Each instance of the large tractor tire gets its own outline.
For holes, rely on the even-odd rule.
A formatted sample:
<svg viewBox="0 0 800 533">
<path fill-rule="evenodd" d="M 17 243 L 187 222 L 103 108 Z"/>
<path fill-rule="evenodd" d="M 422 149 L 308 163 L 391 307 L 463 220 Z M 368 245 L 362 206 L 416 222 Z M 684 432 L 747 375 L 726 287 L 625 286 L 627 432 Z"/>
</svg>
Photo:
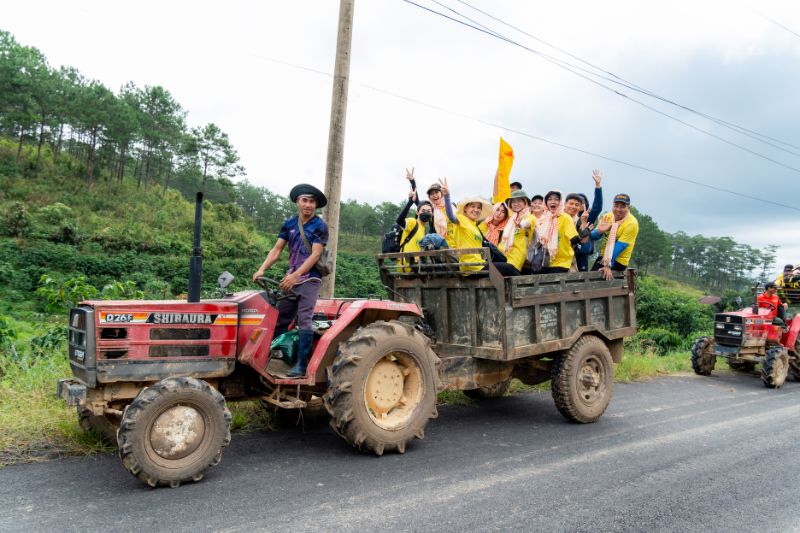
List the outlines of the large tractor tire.
<svg viewBox="0 0 800 533">
<path fill-rule="evenodd" d="M 330 386 L 323 398 L 326 409 L 331 416 L 330 426 L 350 444 L 360 450 L 380 455 L 392 449 L 404 454 L 408 442 L 415 437 L 422 439 L 427 421 L 437 417 L 436 394 L 440 387 L 437 367 L 441 363 L 430 347 L 430 340 L 410 325 L 396 321 L 378 321 L 357 330 L 350 339 L 340 345 L 339 352 L 331 366 L 327 369 Z"/>
<path fill-rule="evenodd" d="M 111 415 L 98 416 L 88 409 L 79 405 L 77 408 L 78 421 L 81 428 L 87 432 L 94 432 L 100 436 L 103 443 L 109 445 L 117 445 L 117 432 L 120 422 L 119 418 Z"/>
<path fill-rule="evenodd" d="M 728 361 L 728 365 L 730 370 L 736 372 L 747 373 L 752 373 L 755 369 L 755 363 L 748 361 Z"/>
<path fill-rule="evenodd" d="M 552 368 L 551 383 L 551 392 L 558 411 L 568 420 L 579 423 L 591 423 L 599 419 L 605 411 L 613 394 L 613 379 L 614 373 L 613 364 L 609 349 L 601 339 L 592 335 L 584 335 L 566 352 L 555 361 Z"/>
<path fill-rule="evenodd" d="M 794 347 L 794 351 L 789 354 L 789 374 L 794 381 L 800 381 L 800 337 L 798 337 Z"/>
<path fill-rule="evenodd" d="M 761 369 L 761 375 L 764 385 L 769 388 L 779 388 L 784 384 L 789 372 L 789 357 L 787 349 L 782 346 L 775 346 L 768 349 L 766 353 L 764 362 Z"/>
<path fill-rule="evenodd" d="M 187 377 L 165 379 L 141 391 L 123 413 L 118 435 L 119 454 L 125 468 L 132 474 L 152 487 L 163 485 L 177 487 L 183 482 L 200 480 L 207 469 L 219 463 L 223 448 L 230 443 L 231 414 L 222 395 L 205 381 Z"/>
<path fill-rule="evenodd" d="M 472 399 L 478 400 L 485 399 L 495 398 L 503 396 L 507 391 L 511 382 L 511 377 L 491 385 L 463 391 L 465 395 Z"/>
<path fill-rule="evenodd" d="M 716 356 L 711 349 L 714 344 L 714 339 L 704 336 L 697 339 L 694 343 L 691 349 L 691 362 L 694 372 L 698 375 L 709 376 L 714 369 L 716 361 Z"/>
</svg>

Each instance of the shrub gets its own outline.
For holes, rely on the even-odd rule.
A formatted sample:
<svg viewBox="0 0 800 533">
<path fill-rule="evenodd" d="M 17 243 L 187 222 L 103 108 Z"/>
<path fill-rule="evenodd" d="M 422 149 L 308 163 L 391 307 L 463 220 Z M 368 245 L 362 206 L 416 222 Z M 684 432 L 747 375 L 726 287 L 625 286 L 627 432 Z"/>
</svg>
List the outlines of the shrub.
<svg viewBox="0 0 800 533">
<path fill-rule="evenodd" d="M 130 280 L 125 282 L 115 281 L 104 286 L 100 294 L 100 298 L 106 300 L 143 299 L 144 297 L 144 292 L 138 289 L 135 282 Z"/>
<path fill-rule="evenodd" d="M 42 275 L 39 282 L 39 286 L 35 293 L 42 310 L 48 313 L 55 314 L 60 314 L 65 312 L 70 308 L 76 305 L 79 301 L 95 298 L 98 293 L 97 289 L 93 286 L 87 283 L 85 276 L 82 275 L 62 281 L 47 275 Z"/>
<path fill-rule="evenodd" d="M 30 216 L 24 204 L 20 202 L 12 202 L 5 210 L 0 217 L 0 230 L 6 235 L 13 237 L 20 237 L 26 234 L 31 224 Z"/>
<path fill-rule="evenodd" d="M 633 340 L 640 348 L 644 352 L 651 352 L 663 355 L 673 351 L 677 351 L 686 348 L 687 339 L 682 336 L 669 330 L 662 328 L 645 328 L 639 330 Z"/>
</svg>

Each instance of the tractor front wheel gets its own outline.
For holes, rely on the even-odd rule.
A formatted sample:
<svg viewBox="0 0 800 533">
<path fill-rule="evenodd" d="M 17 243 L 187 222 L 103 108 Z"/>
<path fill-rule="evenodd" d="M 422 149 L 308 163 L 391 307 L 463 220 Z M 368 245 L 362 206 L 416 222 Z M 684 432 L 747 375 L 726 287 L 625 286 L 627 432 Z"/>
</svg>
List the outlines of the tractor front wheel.
<svg viewBox="0 0 800 533">
<path fill-rule="evenodd" d="M 715 367 L 716 360 L 716 356 L 713 352 L 714 340 L 709 337 L 704 336 L 697 339 L 694 343 L 691 349 L 691 362 L 694 372 L 699 375 L 709 376 Z"/>
<path fill-rule="evenodd" d="M 555 360 L 552 368 L 551 383 L 552 396 L 559 412 L 570 421 L 581 423 L 591 423 L 600 418 L 606 409 L 612 396 L 614 369 L 609 349 L 601 339 L 592 335 L 584 335 L 566 352 Z"/>
<path fill-rule="evenodd" d="M 221 394 L 206 382 L 195 378 L 182 377 L 165 379 L 141 390 L 131 404 L 124 410 L 118 433 L 119 454 L 125 468 L 134 475 L 152 487 L 160 485 L 178 486 L 183 482 L 200 480 L 207 469 L 219 463 L 223 449 L 230 441 L 231 415 Z"/>
<path fill-rule="evenodd" d="M 340 345 L 339 352 L 331 366 L 327 369 L 330 386 L 323 398 L 325 406 L 331 417 L 330 426 L 351 445 L 363 451 L 381 455 L 386 451 L 394 450 L 404 454 L 407 443 L 415 437 L 422 439 L 427 421 L 437 416 L 436 395 L 439 384 L 437 368 L 439 360 L 430 347 L 430 340 L 412 326 L 398 321 L 379 321 L 358 329 L 350 339 Z"/>
<path fill-rule="evenodd" d="M 787 349 L 782 346 L 775 346 L 768 349 L 766 353 L 764 362 L 761 369 L 761 375 L 764 385 L 769 388 L 780 388 L 784 383 L 787 377 L 789 370 L 789 357 Z"/>
</svg>

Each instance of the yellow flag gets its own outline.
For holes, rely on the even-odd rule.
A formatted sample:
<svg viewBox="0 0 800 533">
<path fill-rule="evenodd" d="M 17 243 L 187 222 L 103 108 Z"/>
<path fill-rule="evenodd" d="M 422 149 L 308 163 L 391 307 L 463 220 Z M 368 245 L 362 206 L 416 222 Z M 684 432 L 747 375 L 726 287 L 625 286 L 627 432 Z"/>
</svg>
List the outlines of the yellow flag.
<svg viewBox="0 0 800 533">
<path fill-rule="evenodd" d="M 513 148 L 501 137 L 500 142 L 498 166 L 494 182 L 492 200 L 493 203 L 504 202 L 510 195 L 510 174 L 514 158 Z"/>
</svg>

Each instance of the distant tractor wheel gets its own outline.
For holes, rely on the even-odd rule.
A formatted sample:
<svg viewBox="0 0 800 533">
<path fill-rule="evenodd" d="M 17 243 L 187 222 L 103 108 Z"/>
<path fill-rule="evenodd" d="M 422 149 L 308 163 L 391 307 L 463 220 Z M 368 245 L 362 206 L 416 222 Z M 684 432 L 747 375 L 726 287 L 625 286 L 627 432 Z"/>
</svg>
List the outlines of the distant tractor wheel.
<svg viewBox="0 0 800 533">
<path fill-rule="evenodd" d="M 110 445 L 117 445 L 117 431 L 120 421 L 119 417 L 111 415 L 96 415 L 89 409 L 79 405 L 77 408 L 78 419 L 80 427 L 87 432 L 93 432 L 97 433 L 105 444 Z"/>
<path fill-rule="evenodd" d="M 231 415 L 221 394 L 206 382 L 198 379 L 183 377 L 165 379 L 141 391 L 123 413 L 118 435 L 119 454 L 126 469 L 152 487 L 160 485 L 178 486 L 183 482 L 200 480 L 207 469 L 219 463 L 223 449 L 230 441 Z"/>
<path fill-rule="evenodd" d="M 504 395 L 507 391 L 511 382 L 511 377 L 493 384 L 492 385 L 480 387 L 476 389 L 464 390 L 464 394 L 470 398 L 478 400 L 481 399 L 487 399 L 500 397 Z"/>
<path fill-rule="evenodd" d="M 800 381 L 800 338 L 799 336 L 796 342 L 793 353 L 790 353 L 789 358 L 789 373 L 794 381 Z"/>
<path fill-rule="evenodd" d="M 784 383 L 787 377 L 789 370 L 789 357 L 787 349 L 782 346 L 775 346 L 767 350 L 764 362 L 761 369 L 761 375 L 764 385 L 769 388 L 780 388 Z"/>
<path fill-rule="evenodd" d="M 691 349 L 691 362 L 694 372 L 699 375 L 709 376 L 715 367 L 716 360 L 716 356 L 713 352 L 714 341 L 712 338 L 704 336 L 697 339 L 694 343 Z"/>
<path fill-rule="evenodd" d="M 396 321 L 378 321 L 357 330 L 350 339 L 340 345 L 339 353 L 328 371 L 330 386 L 323 398 L 326 409 L 331 416 L 330 426 L 349 443 L 360 450 L 381 455 L 386 451 L 394 450 L 404 454 L 408 441 L 415 437 L 422 439 L 428 419 L 437 418 L 436 395 L 439 384 L 438 371 L 439 359 L 431 349 L 429 339 L 411 325 Z"/>
<path fill-rule="evenodd" d="M 728 361 L 728 365 L 731 370 L 736 372 L 749 373 L 755 371 L 755 363 L 748 361 Z"/>
<path fill-rule="evenodd" d="M 608 348 L 602 340 L 592 335 L 584 335 L 571 348 L 554 362 L 551 377 L 551 392 L 558 411 L 569 420 L 580 423 L 590 423 L 599 419 L 607 408 L 613 393 L 613 362 Z"/>
</svg>

